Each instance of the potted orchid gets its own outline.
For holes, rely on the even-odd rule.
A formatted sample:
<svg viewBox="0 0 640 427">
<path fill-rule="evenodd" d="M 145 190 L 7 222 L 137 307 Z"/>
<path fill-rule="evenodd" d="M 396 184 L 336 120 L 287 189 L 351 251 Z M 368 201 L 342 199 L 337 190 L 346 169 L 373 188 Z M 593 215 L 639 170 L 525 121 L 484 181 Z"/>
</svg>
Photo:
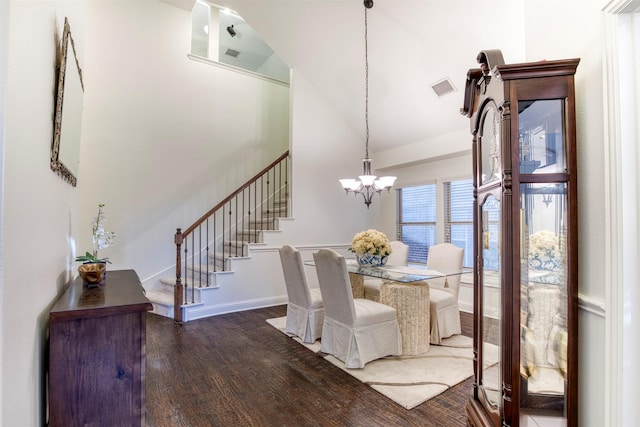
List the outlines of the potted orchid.
<svg viewBox="0 0 640 427">
<path fill-rule="evenodd" d="M 103 284 L 106 276 L 106 263 L 111 263 L 108 258 L 100 258 L 98 255 L 98 250 L 113 246 L 116 235 L 113 231 L 106 231 L 104 225 L 106 219 L 104 211 L 104 204 L 98 204 L 98 214 L 94 219 L 92 226 L 93 252 L 87 252 L 84 255 L 76 257 L 76 262 L 82 262 L 78 269 L 84 283 L 89 285 L 94 284 Z"/>
</svg>

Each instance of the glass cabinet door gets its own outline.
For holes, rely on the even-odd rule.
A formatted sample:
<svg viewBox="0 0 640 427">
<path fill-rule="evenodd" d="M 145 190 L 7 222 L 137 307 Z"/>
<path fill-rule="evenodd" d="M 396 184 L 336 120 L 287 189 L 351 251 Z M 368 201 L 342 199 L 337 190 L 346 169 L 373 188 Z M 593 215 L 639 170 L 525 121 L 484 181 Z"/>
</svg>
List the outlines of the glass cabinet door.
<svg viewBox="0 0 640 427">
<path fill-rule="evenodd" d="M 520 148 L 519 169 L 521 174 L 560 173 L 566 172 L 564 113 L 564 99 L 551 99 L 549 100 L 521 101 L 518 103 L 519 139 Z"/>
<path fill-rule="evenodd" d="M 567 257 L 566 222 L 567 214 L 566 185 L 562 183 L 549 184 L 520 184 L 521 226 L 520 292 L 521 304 L 520 322 L 521 340 L 520 345 L 521 407 L 521 416 L 533 413 L 564 418 L 566 381 L 567 377 Z"/>
<path fill-rule="evenodd" d="M 500 268 L 500 201 L 490 194 L 481 206 L 481 213 L 482 275 L 481 281 L 482 285 L 481 328 L 482 361 L 481 365 L 480 386 L 484 394 L 486 402 L 494 412 L 500 413 L 501 399 L 501 386 L 502 382 L 501 373 L 500 348 L 502 340 L 501 333 L 501 291 Z"/>
<path fill-rule="evenodd" d="M 566 176 L 567 168 L 566 162 L 564 104 L 563 98 L 532 101 L 520 101 L 518 109 L 520 156 L 519 173 L 535 175 L 535 182 L 525 174 L 520 181 L 520 388 L 520 417 L 534 417 L 539 425 L 557 425 L 558 419 L 565 421 L 568 341 L 567 310 L 567 220 L 568 216 L 567 183 L 557 179 Z"/>
</svg>

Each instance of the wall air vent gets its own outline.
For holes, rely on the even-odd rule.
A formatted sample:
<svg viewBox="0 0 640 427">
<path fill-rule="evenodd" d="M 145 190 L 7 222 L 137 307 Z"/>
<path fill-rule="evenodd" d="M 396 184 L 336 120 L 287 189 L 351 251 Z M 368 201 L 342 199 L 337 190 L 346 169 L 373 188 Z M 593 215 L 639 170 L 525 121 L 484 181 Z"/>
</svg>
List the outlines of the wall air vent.
<svg viewBox="0 0 640 427">
<path fill-rule="evenodd" d="M 432 89 L 433 89 L 437 96 L 441 97 L 446 94 L 456 91 L 456 90 L 448 76 L 445 78 L 430 85 Z"/>
<path fill-rule="evenodd" d="M 235 58 L 238 56 L 240 52 L 236 50 L 230 48 L 226 50 L 225 54 Z"/>
</svg>

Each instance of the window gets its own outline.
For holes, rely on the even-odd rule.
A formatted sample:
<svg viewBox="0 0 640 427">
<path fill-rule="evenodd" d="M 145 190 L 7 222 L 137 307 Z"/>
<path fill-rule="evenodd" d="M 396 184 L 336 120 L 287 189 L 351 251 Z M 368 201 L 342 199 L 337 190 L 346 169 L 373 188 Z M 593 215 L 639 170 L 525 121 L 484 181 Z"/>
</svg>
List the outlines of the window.
<svg viewBox="0 0 640 427">
<path fill-rule="evenodd" d="M 408 245 L 410 249 L 408 258 L 409 262 L 426 263 L 429 246 L 436 244 L 436 184 L 431 184 L 422 186 L 401 188 L 397 190 L 397 201 L 398 211 L 396 231 L 397 231 L 397 239 Z"/>
<path fill-rule="evenodd" d="M 464 249 L 463 267 L 473 268 L 473 184 L 471 179 L 463 180 L 439 181 L 434 184 L 397 189 L 397 211 L 396 238 L 409 246 L 409 262 L 426 263 L 430 246 L 442 242 L 449 242 Z"/>
<path fill-rule="evenodd" d="M 444 235 L 445 241 L 453 244 L 464 249 L 463 266 L 473 268 L 473 184 L 471 179 L 466 180 L 448 181 L 443 183 L 444 203 Z"/>
</svg>

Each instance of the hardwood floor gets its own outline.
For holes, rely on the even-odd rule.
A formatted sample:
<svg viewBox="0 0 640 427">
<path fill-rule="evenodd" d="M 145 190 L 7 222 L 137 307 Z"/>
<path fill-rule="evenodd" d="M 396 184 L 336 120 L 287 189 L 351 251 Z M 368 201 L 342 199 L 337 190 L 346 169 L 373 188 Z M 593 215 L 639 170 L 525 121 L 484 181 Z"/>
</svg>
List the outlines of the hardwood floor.
<svg viewBox="0 0 640 427">
<path fill-rule="evenodd" d="M 224 315 L 177 325 L 172 320 L 152 314 L 147 314 L 146 424 L 153 427 L 194 426 L 466 426 L 465 406 L 472 393 L 472 378 L 468 379 L 438 396 L 411 410 L 406 410 L 290 339 L 266 323 L 266 319 L 286 315 L 285 305 Z M 472 336 L 472 319 L 470 314 L 462 313 L 463 334 Z"/>
</svg>

